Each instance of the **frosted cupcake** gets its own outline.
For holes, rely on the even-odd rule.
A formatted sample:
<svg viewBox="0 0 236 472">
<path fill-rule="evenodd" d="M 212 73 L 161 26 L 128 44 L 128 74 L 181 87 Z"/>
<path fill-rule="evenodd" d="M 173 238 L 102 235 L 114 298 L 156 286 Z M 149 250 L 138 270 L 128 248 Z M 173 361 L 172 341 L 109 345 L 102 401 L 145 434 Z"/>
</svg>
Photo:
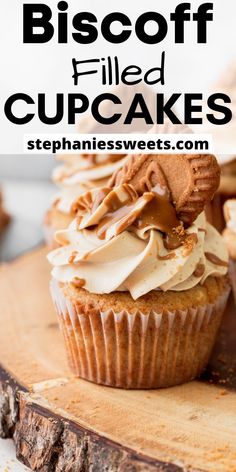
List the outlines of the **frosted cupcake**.
<svg viewBox="0 0 236 472">
<path fill-rule="evenodd" d="M 124 155 L 68 155 L 57 158 L 64 162 L 55 168 L 53 175 L 53 180 L 60 188 L 60 192 L 55 197 L 49 210 L 47 211 L 44 222 L 44 230 L 46 242 L 50 246 L 55 246 L 54 236 L 55 230 L 64 229 L 68 227 L 73 218 L 73 214 L 71 206 L 75 198 L 86 191 L 93 188 L 99 188 L 106 185 L 111 175 L 123 165 L 125 161 Z"/>
<path fill-rule="evenodd" d="M 66 230 L 57 232 L 56 239 L 61 246 L 49 254 L 48 259 L 53 266 L 51 290 L 66 345 L 70 365 L 76 376 L 101 384 L 125 388 L 155 388 L 176 385 L 190 380 L 200 375 L 209 358 L 222 317 L 229 291 L 227 279 L 228 253 L 222 238 L 218 233 L 205 219 L 204 206 L 215 191 L 219 181 L 219 168 L 213 156 L 165 156 L 132 156 L 125 167 L 113 177 L 114 187 L 90 191 L 80 196 L 74 204 L 76 217 Z"/>
<path fill-rule="evenodd" d="M 216 227 L 218 231 L 222 232 L 225 226 L 225 221 L 224 216 L 223 207 L 225 203 L 228 199 L 236 198 L 236 157 L 229 155 L 223 155 L 221 156 L 217 156 L 221 169 L 221 176 L 219 188 L 216 193 L 212 201 L 207 205 L 206 209 L 206 213 L 208 221 Z M 236 134 L 236 128 L 235 131 Z"/>
<path fill-rule="evenodd" d="M 236 301 L 236 199 L 226 201 L 224 207 L 224 212 L 226 224 L 227 226 L 223 233 L 224 238 L 228 249 L 230 258 L 229 267 L 229 274 L 232 286 L 234 293 L 235 299 Z"/>
<path fill-rule="evenodd" d="M 211 93 L 220 92 L 224 93 L 229 96 L 231 100 L 232 120 L 228 125 L 220 126 L 212 126 L 204 130 L 212 134 L 216 150 L 221 150 L 221 154 L 217 155 L 218 162 L 221 168 L 221 179 L 219 188 L 212 202 L 207 209 L 207 219 L 221 232 L 225 226 L 223 211 L 223 206 L 227 199 L 236 198 L 236 61 L 233 61 L 223 73 L 219 79 L 212 87 Z"/>
</svg>

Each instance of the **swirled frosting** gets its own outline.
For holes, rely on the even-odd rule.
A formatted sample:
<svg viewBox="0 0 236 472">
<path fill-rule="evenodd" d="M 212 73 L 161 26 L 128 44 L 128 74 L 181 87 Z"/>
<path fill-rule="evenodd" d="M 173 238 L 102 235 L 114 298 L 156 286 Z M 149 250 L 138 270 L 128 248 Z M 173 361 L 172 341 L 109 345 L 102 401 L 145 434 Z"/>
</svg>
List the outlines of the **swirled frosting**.
<svg viewBox="0 0 236 472">
<path fill-rule="evenodd" d="M 65 163 L 56 167 L 53 173 L 53 181 L 61 187 L 61 192 L 55 197 L 54 202 L 57 209 L 64 213 L 70 213 L 71 205 L 74 199 L 79 195 L 95 187 L 101 187 L 106 184 L 108 180 L 114 172 L 123 166 L 126 158 L 124 155 L 109 155 L 70 155 L 58 157 Z"/>
<path fill-rule="evenodd" d="M 177 218 L 174 207 L 170 201 L 167 190 L 158 186 L 151 191 L 139 196 L 131 185 L 124 184 L 112 189 L 93 190 L 81 196 L 73 205 L 78 214 L 69 227 L 56 233 L 56 239 L 61 246 L 48 255 L 49 262 L 53 265 L 52 275 L 59 281 L 74 284 L 84 288 L 90 292 L 100 294 L 116 291 L 129 291 L 132 297 L 136 299 L 153 290 L 171 290 L 178 291 L 187 290 L 206 280 L 210 275 L 217 276 L 222 276 L 227 273 L 228 253 L 222 238 L 214 228 L 206 222 L 205 215 L 201 213 L 194 223 L 186 230 Z"/>
<path fill-rule="evenodd" d="M 225 202 L 224 207 L 224 214 L 226 223 L 226 227 L 222 233 L 226 244 L 228 249 L 230 258 L 235 261 L 236 259 L 236 199 L 230 199 Z"/>
<path fill-rule="evenodd" d="M 236 237 L 236 199 L 229 199 L 231 200 L 227 200 L 224 205 L 224 212 L 226 223 L 227 228 L 234 233 L 235 237 Z"/>
</svg>

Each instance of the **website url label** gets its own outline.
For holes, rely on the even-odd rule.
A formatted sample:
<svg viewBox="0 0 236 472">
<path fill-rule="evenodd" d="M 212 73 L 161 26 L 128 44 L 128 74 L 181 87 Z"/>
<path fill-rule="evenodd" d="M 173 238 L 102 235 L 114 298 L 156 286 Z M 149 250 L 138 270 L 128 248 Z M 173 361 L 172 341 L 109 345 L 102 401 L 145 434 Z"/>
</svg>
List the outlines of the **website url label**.
<svg viewBox="0 0 236 472">
<path fill-rule="evenodd" d="M 109 153 L 124 154 L 143 153 L 154 154 L 158 152 L 163 154 L 167 153 L 177 154 L 181 153 L 190 154 L 197 152 L 206 153 L 213 153 L 212 136 L 208 134 L 145 134 L 144 135 L 138 134 L 131 135 L 125 134 L 68 134 L 64 135 L 60 134 L 41 134 L 39 135 L 31 134 L 24 136 L 24 153 L 29 154 L 48 154 L 46 153 L 59 154 L 65 153 L 72 154 L 82 154 L 87 153 L 100 154 Z"/>
</svg>

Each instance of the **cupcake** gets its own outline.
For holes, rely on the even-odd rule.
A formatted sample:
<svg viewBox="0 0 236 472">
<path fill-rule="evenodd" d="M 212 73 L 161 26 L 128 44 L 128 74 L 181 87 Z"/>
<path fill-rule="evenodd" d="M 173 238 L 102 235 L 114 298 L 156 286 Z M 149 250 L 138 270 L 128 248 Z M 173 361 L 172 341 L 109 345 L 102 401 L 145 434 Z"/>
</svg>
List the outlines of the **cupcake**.
<svg viewBox="0 0 236 472">
<path fill-rule="evenodd" d="M 217 156 L 217 157 L 221 170 L 221 175 L 220 184 L 218 189 L 212 200 L 206 207 L 206 213 L 207 219 L 210 223 L 214 225 L 219 232 L 222 232 L 225 227 L 225 222 L 223 208 L 224 205 L 227 200 L 230 199 L 236 198 L 236 156 L 231 155 Z"/>
<path fill-rule="evenodd" d="M 65 342 L 71 368 L 76 376 L 103 385 L 124 388 L 151 388 L 168 387 L 189 381 L 200 375 L 208 361 L 222 317 L 229 292 L 229 286 L 227 278 L 228 253 L 222 237 L 205 219 L 204 206 L 212 197 L 219 182 L 219 168 L 214 156 L 164 155 L 130 157 L 124 167 L 112 179 L 113 187 L 92 190 L 80 196 L 73 205 L 76 216 L 68 228 L 57 232 L 56 240 L 61 246 L 49 254 L 48 258 L 53 267 L 52 272 L 51 291 Z"/>
<path fill-rule="evenodd" d="M 67 228 L 73 219 L 73 213 L 71 210 L 71 206 L 75 198 L 86 191 L 96 187 L 100 188 L 105 185 L 113 173 L 123 165 L 125 161 L 124 155 L 94 155 L 69 155 L 58 157 L 63 163 L 55 168 L 53 175 L 53 181 L 60 187 L 60 193 L 56 195 L 50 207 L 45 216 L 44 223 L 44 228 L 45 240 L 50 247 L 56 246 L 54 239 L 54 234 L 56 230 Z"/>
<path fill-rule="evenodd" d="M 236 198 L 236 61 L 233 61 L 223 73 L 219 79 L 211 88 L 211 93 L 219 92 L 224 93 L 229 96 L 231 100 L 232 120 L 228 125 L 220 126 L 205 126 L 205 132 L 211 133 L 213 137 L 214 146 L 218 153 L 216 157 L 221 168 L 221 179 L 219 188 L 212 201 L 207 208 L 207 219 L 220 231 L 224 230 L 225 224 L 223 210 L 223 206 L 227 199 Z"/>
<path fill-rule="evenodd" d="M 230 279 L 236 301 L 236 199 L 226 201 L 224 208 L 224 212 L 226 224 L 226 228 L 223 233 L 224 238 L 228 249 L 230 258 L 229 265 L 229 273 Z"/>
<path fill-rule="evenodd" d="M 3 205 L 3 199 L 1 189 L 0 192 L 0 232 L 6 227 L 10 220 L 10 217 L 6 212 Z"/>
</svg>

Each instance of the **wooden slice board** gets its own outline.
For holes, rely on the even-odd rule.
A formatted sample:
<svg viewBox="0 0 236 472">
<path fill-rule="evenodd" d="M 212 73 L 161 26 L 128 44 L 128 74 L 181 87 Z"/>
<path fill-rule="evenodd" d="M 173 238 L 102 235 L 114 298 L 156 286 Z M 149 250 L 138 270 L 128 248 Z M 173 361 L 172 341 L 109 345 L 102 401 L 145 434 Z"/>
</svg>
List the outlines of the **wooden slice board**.
<svg viewBox="0 0 236 472">
<path fill-rule="evenodd" d="M 34 470 L 71 472 L 78 471 L 130 471 L 197 471 L 236 472 L 236 312 L 233 306 L 227 312 L 212 359 L 204 379 L 170 389 L 143 391 L 128 391 L 99 386 L 74 378 L 68 369 L 63 343 L 48 288 L 50 268 L 45 258 L 46 250 L 41 248 L 0 268 L 0 435 L 7 438 L 14 434 L 17 458 Z"/>
</svg>

